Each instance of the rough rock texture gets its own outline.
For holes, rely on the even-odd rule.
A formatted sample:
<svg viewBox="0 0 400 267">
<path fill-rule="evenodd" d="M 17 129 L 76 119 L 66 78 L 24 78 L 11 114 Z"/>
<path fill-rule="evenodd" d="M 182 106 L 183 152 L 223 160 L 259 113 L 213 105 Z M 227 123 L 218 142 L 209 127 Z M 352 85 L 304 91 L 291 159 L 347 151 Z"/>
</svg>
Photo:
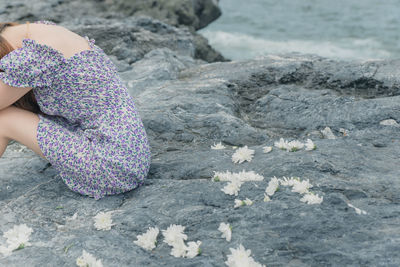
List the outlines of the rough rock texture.
<svg viewBox="0 0 400 267">
<path fill-rule="evenodd" d="M 145 125 L 151 146 L 152 164 L 145 185 L 128 193 L 107 197 L 98 201 L 73 192 L 64 185 L 54 168 L 27 148 L 14 142 L 10 144 L 0 161 L 0 246 L 6 241 L 1 234 L 17 224 L 25 224 L 32 228 L 31 245 L 6 257 L 0 256 L 0 266 L 74 266 L 83 249 L 102 260 L 104 266 L 223 266 L 231 249 L 243 244 L 246 249 L 250 249 L 255 260 L 268 266 L 399 266 L 400 233 L 400 170 L 398 166 L 400 154 L 400 60 L 356 62 L 340 62 L 311 55 L 291 54 L 270 56 L 253 60 L 212 63 L 194 59 L 189 36 L 163 23 L 144 18 L 128 19 L 122 23 L 112 18 L 109 25 L 96 25 L 94 18 L 86 18 L 87 24 L 72 19 L 62 22 L 82 33 L 93 33 L 97 44 L 105 49 L 117 64 Z M 171 223 L 186 226 L 187 241 L 201 241 L 202 254 L 192 259 L 176 258 L 170 255 L 171 249 L 159 234 L 157 247 L 149 253 L 132 242 L 149 227 L 167 228 Z M 308 205 L 299 201 L 300 195 L 283 186 L 267 203 L 263 201 L 266 186 L 273 176 L 295 176 L 310 180 L 314 187 L 310 190 L 324 197 L 322 204 Z M 227 171 L 251 170 L 264 176 L 264 181 L 244 183 L 237 197 L 222 193 L 225 182 L 212 182 L 214 171 Z M 271 153 L 263 154 L 263 146 L 271 146 L 280 138 L 304 141 L 310 137 L 318 147 L 313 151 L 285 152 L 274 147 Z M 109 232 L 94 229 L 93 218 L 99 211 L 119 210 L 112 217 L 115 224 Z M 245 146 L 255 150 L 253 161 L 236 164 L 231 161 L 235 146 Z M 233 229 L 231 242 L 227 242 L 217 229 L 221 222 L 230 223 Z M 234 209 L 234 198 L 253 200 L 254 204 Z M 154 38 L 152 28 L 157 28 L 157 41 L 132 45 L 132 38 L 142 40 Z M 336 138 L 327 140 L 320 132 L 329 126 Z M 213 151 L 210 146 L 221 141 L 227 148 Z M 368 214 L 358 214 L 348 204 L 364 210 Z M 126 36 L 123 25 L 132 33 Z M 77 212 L 76 220 L 67 219 Z M 113 32 L 113 41 L 105 37 Z"/>
<path fill-rule="evenodd" d="M 115 11 L 119 13 L 123 13 L 125 16 L 138 15 L 147 15 L 164 21 L 169 24 L 176 26 L 184 25 L 192 27 L 196 30 L 203 28 L 216 19 L 221 15 L 221 11 L 218 6 L 218 0 L 159 0 L 138 0 L 134 1 L 130 0 L 104 0 L 104 8 L 108 11 Z"/>
<path fill-rule="evenodd" d="M 195 31 L 196 30 L 204 27 L 219 17 L 221 13 L 216 0 L 194 0 L 190 1 L 182 0 L 123 1 L 117 0 L 50 0 L 42 1 L 19 0 L 0 4 L 0 21 L 15 21 L 20 22 L 47 19 L 51 20 L 64 26 L 70 26 L 74 25 L 78 28 L 85 24 L 91 24 L 95 23 L 97 27 L 108 27 L 109 31 L 114 29 L 116 35 L 131 36 L 139 35 L 143 30 L 150 40 L 141 40 L 144 42 L 152 41 L 157 38 L 159 33 L 162 40 L 169 33 L 174 32 L 177 38 L 182 35 L 188 36 L 186 38 L 194 39 L 192 44 L 195 58 L 204 60 L 208 62 L 227 61 L 221 54 L 210 46 L 207 39 Z M 145 17 L 150 15 L 153 19 L 142 20 L 137 21 L 137 17 Z M 102 38 L 106 39 L 110 32 L 104 31 Z M 146 50 L 147 44 L 140 43 L 141 49 Z M 154 37 L 145 31 L 150 31 L 156 35 Z M 178 27 L 165 26 L 165 23 Z M 136 39 L 131 37 L 131 42 Z M 128 56 L 128 61 L 133 59 Z M 131 16 L 126 16 L 127 12 Z M 76 29 L 74 26 L 70 29 Z M 157 39 L 156 42 L 161 43 Z"/>
<path fill-rule="evenodd" d="M 15 266 L 25 263 L 34 266 L 43 264 L 72 266 L 83 249 L 102 259 L 105 266 L 223 266 L 230 248 L 243 244 L 257 261 L 269 266 L 374 265 L 395 266 L 399 264 L 398 251 L 400 246 L 399 221 L 400 208 L 398 163 L 400 147 L 400 128 L 396 125 L 380 125 L 381 121 L 391 119 L 400 122 L 400 60 L 357 63 L 336 62 L 315 56 L 294 54 L 268 57 L 255 60 L 206 64 L 197 64 L 191 57 L 163 48 L 153 50 L 121 74 L 135 100 L 152 145 L 152 164 L 146 185 L 125 194 L 107 197 L 97 202 L 68 190 L 52 167 L 32 152 L 16 143 L 10 145 L 0 161 L 1 190 L 0 195 L 0 228 L 4 231 L 10 229 L 14 224 L 25 223 L 34 229 L 31 246 L 15 252 L 9 257 L 0 259 L 0 265 Z M 165 230 L 170 224 L 183 224 L 189 241 L 201 240 L 203 254 L 192 259 L 176 258 L 170 255 L 170 248 L 159 235 L 157 247 L 150 253 L 136 246 L 133 241 L 151 225 Z M 272 176 L 298 176 L 303 179 L 309 179 L 314 186 L 312 190 L 325 198 L 320 205 L 308 205 L 299 201 L 300 195 L 283 186 L 268 202 L 263 202 L 263 193 Z M 226 182 L 211 182 L 214 171 L 239 171 L 252 170 L 264 176 L 264 181 L 243 183 L 237 198 L 243 199 L 247 197 L 254 201 L 253 205 L 233 209 L 235 196 L 226 195 L 221 190 Z M 318 147 L 313 151 L 286 152 L 275 148 L 268 154 L 261 153 L 263 146 L 272 144 L 280 138 L 303 140 L 310 137 Z M 114 225 L 110 231 L 96 231 L 92 218 L 98 211 L 121 210 L 113 216 Z M 244 146 L 255 150 L 253 161 L 240 164 L 232 163 L 233 146 Z M 228 243 L 217 229 L 220 222 L 229 222 L 233 228 L 232 240 Z M 337 139 L 324 139 L 320 131 L 327 126 L 331 128 Z M 209 146 L 220 141 L 226 145 L 225 150 L 212 150 Z M 348 203 L 368 213 L 360 216 Z M 76 220 L 66 220 L 76 212 L 78 216 Z M 346 136 L 339 131 L 346 128 Z M 65 252 L 63 248 L 73 245 Z"/>
</svg>

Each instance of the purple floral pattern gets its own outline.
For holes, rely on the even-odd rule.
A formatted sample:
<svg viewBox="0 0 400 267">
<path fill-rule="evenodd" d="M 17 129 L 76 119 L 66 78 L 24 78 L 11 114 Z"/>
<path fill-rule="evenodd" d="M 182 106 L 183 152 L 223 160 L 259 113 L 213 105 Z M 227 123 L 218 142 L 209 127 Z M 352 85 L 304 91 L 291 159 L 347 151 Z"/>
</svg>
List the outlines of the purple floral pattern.
<svg viewBox="0 0 400 267">
<path fill-rule="evenodd" d="M 45 157 L 59 173 L 61 178 L 70 189 L 81 194 L 93 197 L 97 200 L 107 195 L 117 194 L 131 190 L 143 184 L 150 168 L 151 154 L 146 132 L 133 100 L 118 73 L 114 64 L 101 48 L 95 44 L 95 40 L 84 36 L 92 49 L 82 51 L 68 58 L 59 51 L 47 45 L 39 43 L 32 39 L 27 38 L 22 40 L 23 46 L 9 53 L 0 60 L 0 78 L 10 86 L 21 87 L 33 86 L 33 91 L 39 106 L 44 115 L 39 114 L 40 121 L 37 130 L 37 137 L 38 143 Z M 42 20 L 33 23 L 56 24 L 51 21 Z"/>
</svg>

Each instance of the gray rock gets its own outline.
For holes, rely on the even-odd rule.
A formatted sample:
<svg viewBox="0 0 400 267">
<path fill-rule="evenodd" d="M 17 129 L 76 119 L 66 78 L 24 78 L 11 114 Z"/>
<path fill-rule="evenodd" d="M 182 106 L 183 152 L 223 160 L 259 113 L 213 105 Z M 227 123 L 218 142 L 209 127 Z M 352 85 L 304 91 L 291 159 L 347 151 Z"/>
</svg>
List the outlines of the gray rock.
<svg viewBox="0 0 400 267">
<path fill-rule="evenodd" d="M 90 33 L 104 41 L 100 40 L 107 51 L 119 54 L 128 53 L 131 62 L 135 61 L 155 47 L 167 46 L 178 46 L 173 49 L 184 50 L 189 49 L 187 41 L 191 40 L 190 49 L 196 59 L 201 59 L 208 62 L 223 61 L 229 61 L 209 45 L 207 39 L 194 31 L 203 27 L 219 17 L 220 11 L 216 0 L 195 0 L 191 1 L 181 0 L 126 1 L 118 0 L 90 0 L 86 1 L 72 0 L 56 0 L 46 1 L 38 0 L 33 3 L 29 0 L 20 0 L 10 2 L 0 8 L 0 21 L 13 21 L 20 22 L 47 19 L 68 27 L 80 33 L 79 29 L 87 29 Z M 110 37 L 119 39 L 131 48 L 131 43 L 135 41 L 144 51 L 128 52 L 122 47 L 116 46 L 112 52 L 110 45 L 116 45 Z M 147 18 L 136 19 L 136 17 L 147 17 L 151 16 L 154 20 Z M 95 35 L 99 30 L 104 36 Z M 133 15 L 126 17 L 125 12 Z"/>
<path fill-rule="evenodd" d="M 192 27 L 196 30 L 203 28 L 215 20 L 222 14 L 220 9 L 218 6 L 218 0 L 193 0 L 189 1 L 185 0 L 154 0 L 150 1 L 146 0 L 138 0 L 134 1 L 126 0 L 109 0 L 104 2 L 104 5 L 108 12 L 113 12 L 122 13 L 126 16 L 139 15 L 147 15 L 158 19 L 175 26 L 184 25 Z"/>
<path fill-rule="evenodd" d="M 398 258 L 400 201 L 399 170 L 400 133 L 397 128 L 380 125 L 380 121 L 390 118 L 400 122 L 400 97 L 398 68 L 400 61 L 383 62 L 338 62 L 311 55 L 296 54 L 273 56 L 252 60 L 206 64 L 166 48 L 153 50 L 131 65 L 132 69 L 120 73 L 128 87 L 144 123 L 152 148 L 152 164 L 145 185 L 128 193 L 108 197 L 97 201 L 70 191 L 47 163 L 32 152 L 13 142 L 0 160 L 0 229 L 5 232 L 15 224 L 25 223 L 34 229 L 31 240 L 32 246 L 13 252 L 11 256 L 0 259 L 0 265 L 9 266 L 30 265 L 73 266 L 84 249 L 102 261 L 105 266 L 222 266 L 231 252 L 228 248 L 236 248 L 241 244 L 250 249 L 255 260 L 268 266 L 348 266 L 396 266 L 400 263 Z M 157 246 L 152 252 L 145 251 L 132 242 L 149 227 L 157 226 L 161 230 L 172 224 L 180 224 L 186 227 L 187 241 L 202 241 L 202 254 L 192 259 L 176 258 L 170 255 L 171 249 L 159 234 Z M 273 176 L 280 178 L 294 176 L 309 180 L 313 185 L 312 191 L 323 197 L 321 205 L 308 205 L 300 201 L 301 196 L 284 186 L 274 194 L 269 202 L 263 202 L 265 188 Z M 224 194 L 221 190 L 227 182 L 212 182 L 214 171 L 252 171 L 264 176 L 264 181 L 244 183 L 237 197 Z M 280 138 L 303 141 L 311 137 L 318 149 L 311 151 L 286 152 L 275 147 L 268 155 L 262 152 L 264 145 L 272 146 Z M 99 231 L 94 228 L 92 218 L 98 211 L 123 210 L 113 216 L 114 225 L 110 231 Z M 232 163 L 233 146 L 244 146 L 256 150 L 252 161 L 236 164 Z M 231 243 L 224 240 L 217 229 L 221 222 L 230 223 L 233 229 Z M 234 209 L 234 199 L 250 198 L 255 204 Z M 324 139 L 320 131 L 329 126 L 337 139 Z M 222 150 L 212 150 L 209 146 L 220 141 L 227 147 Z M 368 213 L 359 215 L 349 204 Z M 78 213 L 76 220 L 68 220 L 74 213 Z M 366 72 L 372 65 L 376 71 Z"/>
</svg>

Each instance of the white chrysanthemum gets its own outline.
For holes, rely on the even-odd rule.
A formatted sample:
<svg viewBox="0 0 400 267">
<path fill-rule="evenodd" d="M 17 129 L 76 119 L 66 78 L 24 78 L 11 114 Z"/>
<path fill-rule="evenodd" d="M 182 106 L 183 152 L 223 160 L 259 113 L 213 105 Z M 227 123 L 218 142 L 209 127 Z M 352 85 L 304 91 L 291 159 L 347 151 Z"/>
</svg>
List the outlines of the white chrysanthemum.
<svg viewBox="0 0 400 267">
<path fill-rule="evenodd" d="M 305 144 L 305 148 L 306 146 L 305 150 L 309 151 L 311 150 L 315 150 L 316 148 L 316 146 L 311 139 L 307 139 L 306 143 Z"/>
<path fill-rule="evenodd" d="M 279 179 L 278 179 L 274 176 L 269 182 L 267 187 L 265 191 L 267 195 L 271 196 L 275 194 L 274 193 L 278 190 L 279 186 Z"/>
<path fill-rule="evenodd" d="M 308 204 L 318 204 L 322 203 L 323 199 L 322 195 L 320 198 L 318 195 L 311 193 L 307 193 L 299 200 Z"/>
<path fill-rule="evenodd" d="M 292 152 L 298 151 L 300 149 L 304 147 L 304 144 L 302 142 L 295 140 L 291 141 L 287 144 L 287 151 Z"/>
<path fill-rule="evenodd" d="M 3 233 L 3 237 L 7 239 L 6 241 L 8 245 L 7 247 L 5 246 L 0 246 L 0 253 L 4 254 L 4 256 L 7 256 L 11 254 L 11 252 L 17 249 L 23 248 L 26 246 L 30 246 L 31 244 L 29 241 L 31 233 L 33 232 L 33 229 L 29 227 L 24 224 L 19 224 L 21 225 L 16 225 L 11 229 Z"/>
<path fill-rule="evenodd" d="M 140 235 L 137 236 L 137 240 L 132 242 L 145 249 L 150 251 L 156 247 L 157 237 L 159 233 L 159 229 L 156 227 L 149 227 L 147 231 L 144 234 Z"/>
<path fill-rule="evenodd" d="M 95 222 L 94 225 L 95 226 L 97 230 L 110 230 L 113 225 L 115 225 L 116 224 L 112 224 L 112 221 L 111 216 L 113 212 L 114 211 L 110 211 L 108 212 L 100 212 L 95 216 L 94 217 Z"/>
<path fill-rule="evenodd" d="M 225 172 L 220 172 L 214 171 L 213 181 L 231 181 L 232 179 L 233 174 L 229 171 L 228 170 Z"/>
<path fill-rule="evenodd" d="M 224 238 L 229 242 L 231 239 L 232 232 L 232 228 L 228 222 L 228 224 L 221 222 L 218 229 L 222 233 L 221 237 Z"/>
<path fill-rule="evenodd" d="M 325 129 L 323 130 L 321 130 L 321 132 L 325 138 L 330 139 L 336 139 L 336 137 L 333 133 L 329 127 L 325 127 Z"/>
<path fill-rule="evenodd" d="M 250 181 L 261 181 L 265 178 L 263 176 L 258 174 L 253 171 L 246 171 L 243 169 L 242 171 L 237 173 L 233 173 L 229 171 L 221 172 L 214 171 L 213 181 L 229 181 L 238 180 L 243 182 Z"/>
<path fill-rule="evenodd" d="M 308 189 L 313 187 L 311 183 L 310 185 L 308 178 L 307 180 L 299 181 L 298 181 L 294 183 L 291 191 L 294 192 L 298 193 L 303 194 L 308 192 Z"/>
<path fill-rule="evenodd" d="M 347 205 L 352 208 L 356 210 L 355 211 L 356 213 L 362 215 L 360 214 L 365 214 L 363 215 L 367 214 L 367 212 L 356 207 L 349 203 Z"/>
<path fill-rule="evenodd" d="M 271 201 L 270 197 L 265 193 L 264 194 L 264 202 L 266 202 Z"/>
<path fill-rule="evenodd" d="M 288 142 L 286 141 L 282 138 L 279 139 L 281 140 L 274 142 L 274 146 L 275 146 L 283 150 L 287 150 L 288 146 Z"/>
<path fill-rule="evenodd" d="M 259 263 L 258 263 L 250 256 L 251 254 L 251 250 L 249 249 L 245 249 L 241 243 L 237 249 L 231 248 L 229 248 L 231 252 L 231 254 L 227 256 L 227 261 L 224 263 L 230 267 L 264 267 L 266 266 Z"/>
<path fill-rule="evenodd" d="M 237 173 L 236 174 L 236 175 L 240 181 L 244 182 L 249 181 L 261 181 L 265 178 L 263 176 L 258 174 L 253 171 L 248 171 L 242 170 L 241 172 Z"/>
<path fill-rule="evenodd" d="M 225 146 L 221 144 L 223 143 L 219 142 L 216 146 L 214 142 L 214 146 L 211 146 L 211 149 L 219 150 L 220 149 L 225 149 Z"/>
<path fill-rule="evenodd" d="M 200 241 L 196 241 L 198 242 L 190 241 L 192 242 L 188 242 L 187 250 L 186 255 L 187 258 L 192 258 L 196 256 L 201 253 L 201 249 L 200 246 L 202 242 Z"/>
<path fill-rule="evenodd" d="M 253 204 L 253 200 L 252 202 L 249 198 L 246 198 L 246 199 L 242 201 L 248 206 Z"/>
<path fill-rule="evenodd" d="M 96 258 L 92 255 L 84 250 L 83 249 L 82 256 L 78 257 L 76 261 L 77 266 L 82 267 L 101 267 L 103 266 L 101 260 L 96 260 Z"/>
<path fill-rule="evenodd" d="M 171 246 L 173 246 L 176 244 L 180 244 L 178 243 L 182 240 L 186 240 L 187 239 L 187 235 L 183 233 L 183 232 L 185 228 L 184 226 L 180 225 L 171 224 L 166 230 L 162 230 L 162 233 L 164 237 L 164 242 Z"/>
<path fill-rule="evenodd" d="M 169 253 L 175 257 L 185 257 L 187 252 L 188 247 L 185 244 L 183 240 L 184 239 L 178 239 L 172 246 L 171 253 Z"/>
<path fill-rule="evenodd" d="M 233 195 L 237 196 L 239 191 L 240 191 L 240 187 L 242 184 L 242 182 L 238 180 L 235 180 L 228 182 L 228 184 L 223 188 L 220 190 L 229 195 Z"/>
<path fill-rule="evenodd" d="M 272 151 L 272 147 L 270 146 L 264 146 L 263 149 L 263 153 L 268 153 Z"/>
<path fill-rule="evenodd" d="M 300 181 L 298 177 L 292 177 L 288 178 L 284 176 L 282 179 L 279 179 L 280 184 L 284 186 L 292 186 Z"/>
<path fill-rule="evenodd" d="M 235 199 L 234 202 L 235 203 L 234 208 L 235 208 L 245 205 L 245 204 L 242 200 L 238 199 Z"/>
<path fill-rule="evenodd" d="M 234 154 L 232 156 L 232 161 L 235 163 L 241 163 L 245 161 L 251 162 L 249 161 L 251 161 L 255 151 L 256 150 L 248 149 L 247 145 L 245 146 L 240 148 L 236 150 Z"/>
</svg>

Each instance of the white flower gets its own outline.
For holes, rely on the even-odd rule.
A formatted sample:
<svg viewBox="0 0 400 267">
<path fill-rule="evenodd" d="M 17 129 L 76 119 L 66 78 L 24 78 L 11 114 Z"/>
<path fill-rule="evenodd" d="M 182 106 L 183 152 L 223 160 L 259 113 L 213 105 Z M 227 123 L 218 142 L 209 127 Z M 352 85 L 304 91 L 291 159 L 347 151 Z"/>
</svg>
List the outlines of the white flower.
<svg viewBox="0 0 400 267">
<path fill-rule="evenodd" d="M 269 183 L 265 191 L 267 194 L 267 195 L 271 196 L 274 195 L 274 194 L 277 190 L 279 186 L 279 179 L 278 179 L 274 176 L 269 182 Z"/>
<path fill-rule="evenodd" d="M 248 206 L 253 204 L 253 200 L 252 202 L 249 198 L 247 198 L 244 200 L 243 201 L 247 206 L 248 204 Z"/>
<path fill-rule="evenodd" d="M 156 247 L 157 237 L 159 233 L 159 229 L 156 227 L 149 227 L 146 233 L 137 236 L 137 240 L 132 242 L 145 249 L 150 251 Z"/>
<path fill-rule="evenodd" d="M 304 144 L 302 142 L 295 140 L 292 141 L 287 144 L 286 150 L 290 152 L 294 152 L 304 147 Z"/>
<path fill-rule="evenodd" d="M 173 246 L 176 244 L 180 244 L 181 240 L 185 240 L 187 239 L 187 235 L 183 233 L 183 232 L 185 228 L 184 226 L 180 225 L 171 224 L 166 230 L 162 230 L 162 233 L 164 237 L 164 242 L 171 246 Z"/>
<path fill-rule="evenodd" d="M 5 246 L 0 246 L 0 252 L 6 256 L 10 255 L 12 251 L 23 248 L 26 246 L 30 246 L 31 244 L 29 241 L 31 233 L 33 232 L 33 229 L 29 227 L 24 224 L 19 224 L 21 225 L 16 225 L 11 229 L 3 233 L 3 237 L 7 239 L 6 241 L 8 245 L 7 247 Z"/>
<path fill-rule="evenodd" d="M 223 188 L 220 190 L 222 191 L 226 194 L 230 195 L 234 195 L 237 196 L 241 186 L 243 182 L 242 182 L 238 180 L 234 180 L 232 181 L 231 181 Z"/>
<path fill-rule="evenodd" d="M 299 182 L 299 178 L 295 177 L 287 178 L 288 177 L 283 177 L 283 179 L 279 179 L 281 185 L 286 186 L 292 186 L 297 183 Z"/>
<path fill-rule="evenodd" d="M 236 208 L 242 206 L 248 205 L 252 205 L 253 203 L 250 199 L 246 198 L 245 200 L 236 199 L 234 200 L 235 202 L 234 208 Z"/>
<path fill-rule="evenodd" d="M 232 228 L 228 222 L 228 224 L 221 222 L 218 229 L 222 233 L 221 237 L 224 238 L 229 242 L 231 239 L 232 232 Z"/>
<path fill-rule="evenodd" d="M 356 213 L 362 215 L 360 214 L 365 214 L 363 215 L 367 214 L 367 212 L 356 207 L 349 203 L 347 205 L 352 208 L 354 208 Z"/>
<path fill-rule="evenodd" d="M 272 151 L 272 147 L 270 146 L 264 146 L 263 149 L 263 153 L 268 153 Z"/>
<path fill-rule="evenodd" d="M 322 195 L 320 198 L 319 196 L 312 193 L 308 193 L 304 195 L 303 198 L 300 199 L 300 201 L 305 202 L 308 204 L 318 204 L 322 203 L 323 199 Z"/>
<path fill-rule="evenodd" d="M 113 211 L 108 211 L 110 212 L 100 212 L 95 216 L 94 217 L 95 222 L 94 225 L 95 226 L 97 230 L 110 230 L 113 225 L 115 225 L 116 224 L 112 224 L 112 221 L 111 216 Z"/>
<path fill-rule="evenodd" d="M 255 151 L 251 149 L 248 149 L 247 145 L 245 146 L 240 148 L 236 150 L 234 154 L 232 156 L 232 161 L 235 163 L 241 163 L 245 161 L 251 162 L 253 155 Z"/>
<path fill-rule="evenodd" d="M 286 141 L 282 138 L 279 139 L 281 140 L 274 142 L 274 146 L 275 146 L 283 150 L 287 150 L 288 146 L 288 142 Z"/>
<path fill-rule="evenodd" d="M 271 201 L 270 197 L 266 194 L 264 192 L 264 202 L 266 202 Z"/>
<path fill-rule="evenodd" d="M 246 250 L 243 246 L 241 243 L 237 249 L 231 248 L 229 248 L 231 252 L 231 254 L 227 256 L 227 261 L 224 263 L 230 267 L 264 267 L 266 266 L 256 262 L 250 255 L 251 255 L 251 251 L 250 249 Z"/>
<path fill-rule="evenodd" d="M 298 181 L 294 183 L 292 188 L 292 192 L 294 192 L 298 193 L 303 194 L 308 192 L 308 189 L 313 187 L 309 182 L 308 178 L 307 180 L 299 181 Z"/>
<path fill-rule="evenodd" d="M 235 208 L 245 205 L 245 201 L 244 203 L 243 201 L 239 199 L 235 199 L 234 201 L 235 203 L 234 208 Z"/>
<path fill-rule="evenodd" d="M 214 171 L 213 181 L 231 181 L 238 180 L 243 182 L 250 181 L 261 181 L 265 178 L 263 176 L 258 174 L 253 171 L 247 171 L 247 173 L 244 169 L 240 172 L 236 173 L 231 173 L 230 171 L 222 172 L 218 172 Z"/>
<path fill-rule="evenodd" d="M 213 181 L 231 181 L 232 173 L 228 171 L 224 172 L 220 172 L 214 171 Z"/>
<path fill-rule="evenodd" d="M 316 146 L 311 139 L 307 139 L 307 140 L 305 144 L 306 148 L 304 149 L 308 151 L 312 150 L 315 150 L 316 148 Z"/>
<path fill-rule="evenodd" d="M 243 182 L 248 181 L 261 181 L 265 178 L 263 176 L 258 174 L 253 171 L 247 171 L 243 170 L 240 172 L 235 174 L 238 178 L 239 180 Z"/>
<path fill-rule="evenodd" d="M 201 251 L 200 246 L 202 242 L 200 241 L 195 242 L 191 241 L 192 242 L 188 242 L 187 250 L 186 255 L 187 258 L 192 258 L 201 253 Z"/>
<path fill-rule="evenodd" d="M 336 139 L 336 137 L 333 133 L 329 127 L 325 127 L 325 129 L 323 130 L 321 130 L 321 132 L 325 138 L 330 139 Z"/>
<path fill-rule="evenodd" d="M 224 147 L 221 143 L 222 142 L 218 143 L 216 146 L 214 142 L 214 146 L 211 146 L 211 149 L 215 149 L 216 150 L 221 149 L 225 149 L 225 145 Z"/>
<path fill-rule="evenodd" d="M 103 266 L 101 260 L 96 260 L 96 258 L 92 255 L 84 250 L 83 249 L 82 256 L 78 257 L 76 261 L 77 266 L 82 267 L 101 267 Z"/>
<path fill-rule="evenodd" d="M 172 246 L 171 253 L 169 253 L 175 257 L 185 257 L 187 252 L 188 247 L 185 244 L 183 240 L 184 239 L 179 239 L 181 240 L 177 240 Z"/>
</svg>

